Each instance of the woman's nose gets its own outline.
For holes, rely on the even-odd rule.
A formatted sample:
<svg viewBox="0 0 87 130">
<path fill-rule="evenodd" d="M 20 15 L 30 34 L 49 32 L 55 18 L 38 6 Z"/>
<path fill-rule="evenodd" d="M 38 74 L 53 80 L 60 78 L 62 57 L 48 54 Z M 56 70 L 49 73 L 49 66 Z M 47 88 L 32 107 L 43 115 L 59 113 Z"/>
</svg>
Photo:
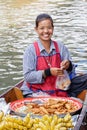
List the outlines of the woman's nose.
<svg viewBox="0 0 87 130">
<path fill-rule="evenodd" d="M 48 32 L 48 29 L 46 28 L 45 27 L 44 32 Z"/>
</svg>

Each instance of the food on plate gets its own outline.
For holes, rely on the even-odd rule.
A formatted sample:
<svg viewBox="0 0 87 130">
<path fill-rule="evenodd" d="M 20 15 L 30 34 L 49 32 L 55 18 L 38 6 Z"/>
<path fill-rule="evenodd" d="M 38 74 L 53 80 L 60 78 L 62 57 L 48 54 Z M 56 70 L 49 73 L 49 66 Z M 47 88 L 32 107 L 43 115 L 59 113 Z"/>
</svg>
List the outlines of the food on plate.
<svg viewBox="0 0 87 130">
<path fill-rule="evenodd" d="M 43 103 L 38 103 L 34 101 L 27 102 L 27 104 L 25 101 L 24 105 L 15 109 L 15 112 L 19 112 L 27 114 L 28 113 L 37 115 L 41 115 L 41 116 L 46 114 L 51 115 L 56 114 L 60 115 L 58 114 L 64 114 L 74 112 L 78 110 L 78 105 L 71 100 L 56 99 L 55 97 L 55 99 L 51 98 L 47 98 L 49 99 L 42 102 Z"/>
</svg>

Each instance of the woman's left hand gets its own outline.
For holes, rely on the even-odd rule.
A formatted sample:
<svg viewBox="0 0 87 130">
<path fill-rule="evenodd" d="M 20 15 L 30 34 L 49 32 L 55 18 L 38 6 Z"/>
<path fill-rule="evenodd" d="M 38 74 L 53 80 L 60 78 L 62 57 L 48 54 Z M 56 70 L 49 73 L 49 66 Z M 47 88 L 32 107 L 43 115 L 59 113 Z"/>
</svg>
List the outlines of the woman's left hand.
<svg viewBox="0 0 87 130">
<path fill-rule="evenodd" d="M 67 70 L 69 68 L 70 62 L 69 60 L 65 60 L 61 62 L 60 67 L 65 70 Z"/>
</svg>

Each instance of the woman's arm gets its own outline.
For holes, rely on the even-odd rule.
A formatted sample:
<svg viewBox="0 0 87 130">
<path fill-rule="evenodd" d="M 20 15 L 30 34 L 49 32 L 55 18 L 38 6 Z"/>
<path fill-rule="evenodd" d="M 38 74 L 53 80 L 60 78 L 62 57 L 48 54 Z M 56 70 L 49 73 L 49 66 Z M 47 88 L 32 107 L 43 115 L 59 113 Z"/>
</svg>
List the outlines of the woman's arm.
<svg viewBox="0 0 87 130">
<path fill-rule="evenodd" d="M 42 83 L 42 71 L 40 70 L 41 71 L 36 71 L 36 58 L 35 49 L 33 45 L 34 44 L 30 45 L 29 45 L 25 51 L 24 53 L 23 62 L 23 69 L 24 79 L 26 82 L 33 83 Z"/>
</svg>

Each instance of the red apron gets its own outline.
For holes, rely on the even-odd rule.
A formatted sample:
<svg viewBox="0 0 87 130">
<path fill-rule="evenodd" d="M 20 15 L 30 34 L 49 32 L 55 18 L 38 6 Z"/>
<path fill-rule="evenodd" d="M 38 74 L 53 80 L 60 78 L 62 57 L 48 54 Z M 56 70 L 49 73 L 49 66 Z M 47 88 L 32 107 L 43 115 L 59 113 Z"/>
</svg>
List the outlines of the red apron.
<svg viewBox="0 0 87 130">
<path fill-rule="evenodd" d="M 54 44 L 56 51 L 56 53 L 50 56 L 41 56 L 40 53 L 39 47 L 37 42 L 34 43 L 34 45 L 36 52 L 37 57 L 36 68 L 37 72 L 39 70 L 44 70 L 48 68 L 49 68 L 49 62 L 51 66 L 52 67 L 56 67 L 60 68 L 60 66 L 61 60 L 58 46 L 56 42 L 54 40 Z M 32 90 L 35 92 L 36 91 L 40 90 L 49 94 L 49 95 L 56 96 L 62 96 L 66 97 L 67 96 L 67 92 L 62 90 L 56 89 L 55 86 L 56 78 L 58 77 L 54 76 L 48 76 L 47 78 L 46 76 L 45 82 L 40 84 L 31 84 L 27 82 L 27 86 Z"/>
</svg>

